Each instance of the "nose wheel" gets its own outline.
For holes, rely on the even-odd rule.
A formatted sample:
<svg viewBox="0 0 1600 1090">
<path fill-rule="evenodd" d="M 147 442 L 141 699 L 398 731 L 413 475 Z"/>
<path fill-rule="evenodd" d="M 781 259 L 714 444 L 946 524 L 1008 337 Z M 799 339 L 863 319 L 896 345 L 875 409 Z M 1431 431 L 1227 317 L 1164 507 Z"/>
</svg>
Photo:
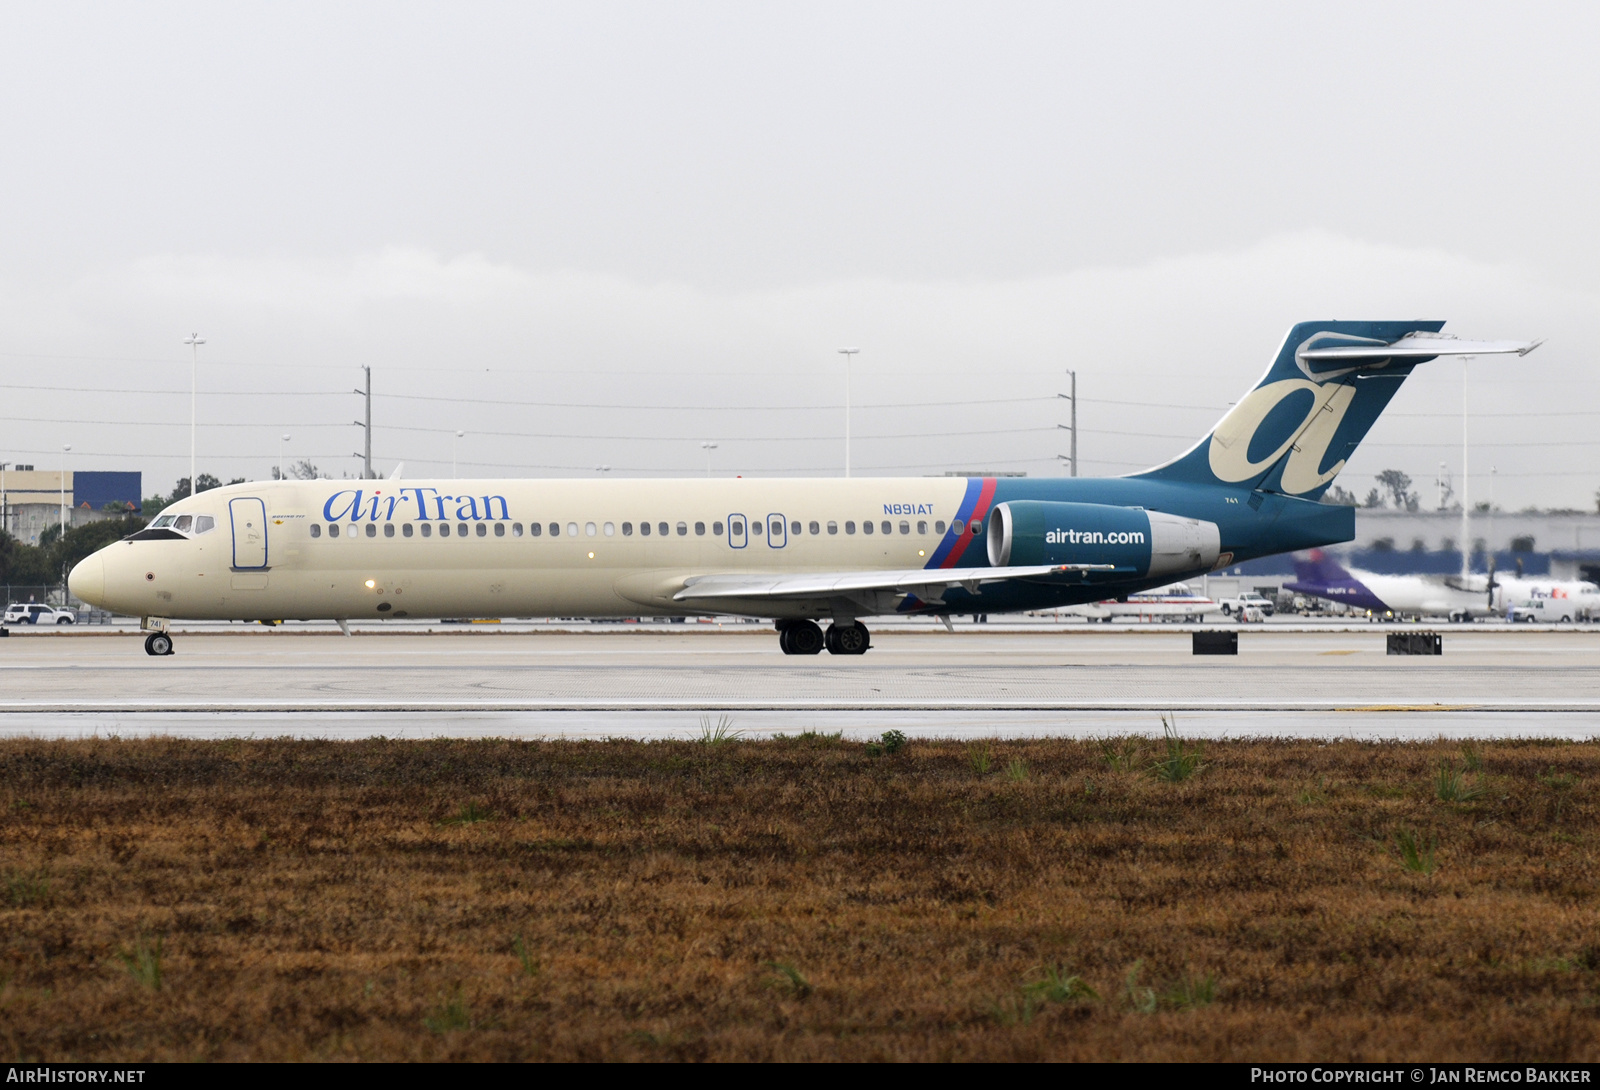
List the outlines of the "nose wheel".
<svg viewBox="0 0 1600 1090">
<path fill-rule="evenodd" d="M 857 621 L 848 625 L 835 623 L 827 630 L 825 638 L 826 649 L 833 655 L 862 655 L 870 648 L 870 634 L 865 625 Z"/>
<path fill-rule="evenodd" d="M 173 640 L 167 633 L 157 632 L 147 636 L 144 645 L 145 650 L 148 655 L 158 657 L 169 656 L 173 654 Z"/>
</svg>

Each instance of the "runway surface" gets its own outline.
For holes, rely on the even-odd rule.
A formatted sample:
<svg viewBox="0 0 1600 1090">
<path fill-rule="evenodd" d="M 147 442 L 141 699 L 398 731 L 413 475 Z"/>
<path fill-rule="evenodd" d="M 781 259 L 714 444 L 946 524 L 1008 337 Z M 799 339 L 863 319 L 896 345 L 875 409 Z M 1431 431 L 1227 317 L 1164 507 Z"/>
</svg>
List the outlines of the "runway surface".
<svg viewBox="0 0 1600 1090">
<path fill-rule="evenodd" d="M 863 658 L 782 656 L 770 629 L 741 626 L 715 631 L 597 626 L 591 631 L 422 631 L 345 636 L 323 630 L 225 628 L 178 634 L 176 656 L 146 657 L 135 634 L 124 632 L 21 633 L 0 643 L 0 734 L 49 735 L 175 733 L 200 736 L 692 736 L 724 714 L 750 735 L 817 728 L 867 736 L 892 727 L 921 735 L 1009 735 L 1159 732 L 1161 714 L 1176 714 L 1185 733 L 1209 736 L 1253 734 L 1382 737 L 1530 735 L 1589 738 L 1600 730 L 1600 632 L 1474 628 L 1446 630 L 1443 657 L 1387 657 L 1381 630 L 1307 631 L 1268 627 L 1243 630 L 1238 657 L 1194 657 L 1188 633 L 1154 627 L 1123 632 L 1042 624 L 1035 630 L 884 631 Z"/>
</svg>

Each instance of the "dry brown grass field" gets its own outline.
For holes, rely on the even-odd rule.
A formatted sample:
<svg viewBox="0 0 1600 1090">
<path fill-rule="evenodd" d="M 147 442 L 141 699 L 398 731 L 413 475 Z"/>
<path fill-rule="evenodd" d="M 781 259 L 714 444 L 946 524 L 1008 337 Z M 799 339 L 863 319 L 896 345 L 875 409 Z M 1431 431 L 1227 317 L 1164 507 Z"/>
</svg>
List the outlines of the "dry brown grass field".
<svg viewBox="0 0 1600 1090">
<path fill-rule="evenodd" d="M 1382 744 L 1246 741 L 1169 754 L 1162 742 L 911 742 L 895 753 L 829 737 L 754 742 L 0 741 L 0 1047 L 6 1060 L 1458 1059 L 1600 1060 L 1600 947 L 1596 855 L 1600 745 L 1534 742 Z"/>
</svg>

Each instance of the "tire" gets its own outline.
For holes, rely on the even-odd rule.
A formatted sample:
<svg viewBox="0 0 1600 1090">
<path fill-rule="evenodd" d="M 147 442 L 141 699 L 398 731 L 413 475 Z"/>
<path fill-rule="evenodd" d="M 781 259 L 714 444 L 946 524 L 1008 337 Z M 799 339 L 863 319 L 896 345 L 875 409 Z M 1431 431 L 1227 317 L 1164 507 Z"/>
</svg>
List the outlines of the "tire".
<svg viewBox="0 0 1600 1090">
<path fill-rule="evenodd" d="M 1563 615 L 1560 619 L 1560 623 L 1567 624 L 1565 623 L 1570 623 L 1571 619 L 1570 615 Z"/>
<path fill-rule="evenodd" d="M 862 655 L 870 648 L 870 634 L 865 626 L 857 622 L 850 625 L 835 624 L 829 628 L 827 636 L 827 646 L 830 653 L 845 655 Z"/>
<path fill-rule="evenodd" d="M 55 623 L 58 625 L 70 625 L 76 623 L 73 617 L 58 617 Z"/>
<path fill-rule="evenodd" d="M 809 621 L 802 621 L 790 625 L 783 634 L 787 639 L 791 654 L 808 655 L 819 654 L 824 649 L 825 637 L 819 626 Z"/>
<path fill-rule="evenodd" d="M 158 632 L 148 636 L 145 642 L 146 653 L 155 657 L 169 656 L 173 654 L 173 642 L 169 634 Z"/>
</svg>

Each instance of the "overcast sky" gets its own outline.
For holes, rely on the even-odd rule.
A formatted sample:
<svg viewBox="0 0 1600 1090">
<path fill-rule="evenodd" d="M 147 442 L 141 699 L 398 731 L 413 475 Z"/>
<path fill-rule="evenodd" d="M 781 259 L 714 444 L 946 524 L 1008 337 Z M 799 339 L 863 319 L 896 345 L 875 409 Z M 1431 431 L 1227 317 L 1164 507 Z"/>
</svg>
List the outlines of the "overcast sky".
<svg viewBox="0 0 1600 1090">
<path fill-rule="evenodd" d="M 224 476 L 267 477 L 281 449 L 335 474 L 357 472 L 360 364 L 373 366 L 378 469 L 508 476 L 705 473 L 739 473 L 839 473 L 843 460 L 844 344 L 861 347 L 854 368 L 855 465 L 861 474 L 991 470 L 1061 473 L 1064 368 L 1079 370 L 1083 472 L 1120 473 L 1164 460 L 1199 436 L 1253 382 L 1294 320 L 1441 317 L 1461 335 L 1550 338 L 1527 359 L 1471 364 L 1473 499 L 1486 498 L 1491 464 L 1500 504 L 1590 506 L 1600 479 L 1596 169 L 1600 124 L 1600 18 L 1592 5 L 1274 5 L 584 4 L 6 6 L 0 16 L 0 458 L 53 468 L 70 442 L 74 467 L 142 469 L 150 492 L 188 473 L 188 333 L 200 331 L 200 469 Z M 1379 469 L 1404 468 L 1431 502 L 1440 462 L 1459 477 L 1462 365 L 1434 362 L 1413 378 L 1338 483 L 1364 494 Z"/>
</svg>

